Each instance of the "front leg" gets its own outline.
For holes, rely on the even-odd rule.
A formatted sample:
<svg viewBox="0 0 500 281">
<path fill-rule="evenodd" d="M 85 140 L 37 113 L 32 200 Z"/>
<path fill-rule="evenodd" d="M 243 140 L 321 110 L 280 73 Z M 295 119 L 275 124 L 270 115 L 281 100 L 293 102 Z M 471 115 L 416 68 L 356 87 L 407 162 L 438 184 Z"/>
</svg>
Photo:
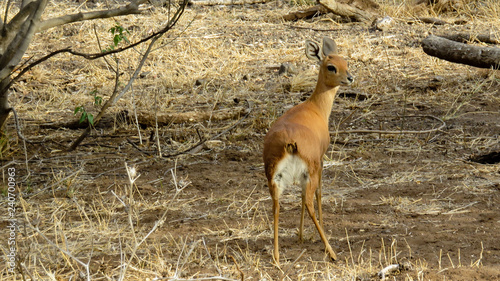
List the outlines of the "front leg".
<svg viewBox="0 0 500 281">
<path fill-rule="evenodd" d="M 315 193 L 315 197 L 316 196 L 318 210 L 319 222 L 322 228 L 324 228 L 323 220 L 322 207 L 322 188 L 321 175 L 321 171 L 320 169 L 319 182 L 318 187 Z"/>
</svg>

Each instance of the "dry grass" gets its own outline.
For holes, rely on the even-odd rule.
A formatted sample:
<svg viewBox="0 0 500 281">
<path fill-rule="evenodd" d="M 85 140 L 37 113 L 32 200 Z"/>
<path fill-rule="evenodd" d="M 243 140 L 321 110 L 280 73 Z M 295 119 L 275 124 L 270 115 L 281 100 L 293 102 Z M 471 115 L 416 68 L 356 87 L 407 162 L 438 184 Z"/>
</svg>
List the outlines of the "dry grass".
<svg viewBox="0 0 500 281">
<path fill-rule="evenodd" d="M 474 257 L 465 257 L 458 246 L 445 253 L 438 247 L 424 258 L 415 253 L 421 245 L 409 243 L 403 235 L 389 234 L 367 246 L 369 228 L 374 228 L 385 236 L 384 228 L 399 227 L 398 216 L 423 216 L 428 224 L 436 217 L 450 218 L 471 212 L 477 201 L 456 201 L 453 196 L 460 194 L 489 197 L 495 206 L 494 188 L 498 175 L 498 166 L 486 167 L 464 163 L 462 159 L 444 161 L 432 159 L 434 150 L 444 155 L 487 150 L 498 143 L 498 136 L 476 128 L 466 128 L 467 119 L 496 111 L 486 105 L 500 103 L 498 72 L 480 70 L 427 57 L 418 46 L 419 41 L 436 28 L 418 21 L 409 27 L 407 21 L 423 16 L 437 17 L 450 21 L 467 19 L 466 26 L 449 25 L 438 30 L 443 33 L 461 30 L 480 33 L 489 32 L 500 38 L 500 3 L 495 0 L 461 0 L 452 8 L 420 6 L 414 9 L 411 1 L 385 0 L 381 2 L 381 14 L 396 18 L 395 26 L 387 33 L 368 31 L 367 26 L 355 23 L 339 24 L 323 18 L 297 22 L 292 25 L 335 30 L 327 33 L 293 29 L 279 19 L 284 14 L 303 6 L 308 1 L 272 2 L 261 6 L 192 8 L 187 10 L 175 30 L 160 42 L 148 60 L 132 91 L 111 110 L 179 112 L 190 111 L 215 111 L 248 101 L 255 108 L 248 120 L 207 149 L 174 160 L 155 159 L 139 154 L 120 154 L 125 144 L 106 140 L 106 145 L 84 148 L 78 154 L 68 155 L 60 152 L 57 143 L 67 144 L 75 134 L 64 129 L 46 135 L 40 124 L 72 119 L 75 106 L 83 105 L 93 113 L 97 112 L 90 92 L 95 90 L 106 99 L 113 89 L 113 74 L 104 62 L 59 56 L 36 68 L 17 85 L 10 99 L 22 117 L 25 133 L 30 139 L 52 144 L 29 153 L 31 176 L 25 179 L 22 146 L 12 143 L 13 149 L 4 154 L 3 169 L 14 165 L 19 171 L 19 187 L 23 192 L 36 195 L 17 200 L 20 225 L 18 238 L 20 263 L 15 276 L 2 269 L 1 280 L 85 280 L 238 280 L 244 276 L 247 280 L 376 280 L 378 271 L 391 264 L 407 262 L 409 267 L 397 275 L 397 280 L 429 280 L 440 278 L 450 269 L 482 267 L 483 249 L 474 244 Z M 425 129 L 429 124 L 404 122 L 394 115 L 416 115 L 423 109 L 448 122 L 461 121 L 440 140 L 451 143 L 455 150 L 433 142 L 433 136 L 342 135 L 328 156 L 324 177 L 325 186 L 337 186 L 326 191 L 323 198 L 325 213 L 340 214 L 329 218 L 346 227 L 327 234 L 337 237 L 342 259 L 335 264 L 301 250 L 318 240 L 312 228 L 306 231 L 306 247 L 284 250 L 281 270 L 272 265 L 270 200 L 264 185 L 259 157 L 245 157 L 254 161 L 244 174 L 231 174 L 231 165 L 227 166 L 225 183 L 209 177 L 209 170 L 195 175 L 188 168 L 208 162 L 219 163 L 236 156 L 223 154 L 228 150 L 260 156 L 260 140 L 271 122 L 290 106 L 303 99 L 315 84 L 316 70 L 303 54 L 304 39 L 318 39 L 325 35 L 334 37 L 356 78 L 353 88 L 370 95 L 366 100 L 343 99 L 334 105 L 334 128 Z M 27 55 L 36 57 L 69 45 L 80 51 L 98 52 L 96 33 L 104 46 L 112 40 L 108 31 L 114 20 L 100 21 L 77 23 L 47 31 L 37 36 Z M 221 131 L 236 121 L 172 124 L 159 129 L 165 152 L 183 151 L 198 141 L 197 129 L 206 137 Z M 131 31 L 129 40 L 134 41 L 149 33 L 168 18 L 165 8 L 153 7 L 148 15 L 115 19 Z M 350 221 L 355 192 L 375 193 L 390 189 L 384 196 L 373 195 L 370 202 L 360 201 L 358 207 L 387 208 L 387 214 Z M 143 50 L 139 48 L 119 55 L 123 84 L 130 78 Z M 116 124 L 95 136 L 130 134 L 137 131 L 132 123 Z M 284 212 L 294 213 L 300 204 L 295 191 L 283 194 Z M 279 234 L 285 245 L 295 245 L 296 226 L 288 223 Z M 70 9 L 77 11 L 86 7 L 60 1 L 48 11 L 54 17 Z M 280 76 L 270 67 L 285 62 L 294 63 L 299 73 Z M 428 185 L 428 191 L 416 194 L 397 194 L 402 190 Z M 126 178 L 124 162 L 136 164 L 137 174 Z M 429 81 L 438 76 L 443 80 L 438 89 L 429 88 Z M 432 190 L 443 181 L 451 184 L 448 188 Z M 141 129 L 142 138 L 147 140 L 151 129 Z M 1 211 L 6 213 L 6 200 L 2 200 Z"/>
</svg>

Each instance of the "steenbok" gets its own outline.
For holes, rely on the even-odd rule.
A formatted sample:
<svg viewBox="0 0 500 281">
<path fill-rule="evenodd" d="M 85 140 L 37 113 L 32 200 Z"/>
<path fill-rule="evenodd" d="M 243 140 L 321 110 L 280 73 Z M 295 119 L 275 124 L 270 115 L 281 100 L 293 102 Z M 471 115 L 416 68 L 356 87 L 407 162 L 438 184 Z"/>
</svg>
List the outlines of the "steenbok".
<svg viewBox="0 0 500 281">
<path fill-rule="evenodd" d="M 272 125 L 264 140 L 263 158 L 265 166 L 265 171 L 273 203 L 274 225 L 274 261 L 279 267 L 278 229 L 279 215 L 279 198 L 284 189 L 294 184 L 298 184 L 302 189 L 302 203 L 299 236 L 300 241 L 302 241 L 304 218 L 304 212 L 306 208 L 320 235 L 331 258 L 336 261 L 336 255 L 326 237 L 323 227 L 321 200 L 321 179 L 323 163 L 322 159 L 330 143 L 329 124 L 329 119 L 334 99 L 340 86 L 352 84 L 353 78 L 347 68 L 347 62 L 337 54 L 337 47 L 334 41 L 325 36 L 321 48 L 318 43 L 311 41 L 306 41 L 306 54 L 308 58 L 319 61 L 320 65 L 318 79 L 316 87 L 310 98 L 289 110 Z M 313 198 L 315 194 L 318 208 L 319 222 L 316 217 Z"/>
</svg>

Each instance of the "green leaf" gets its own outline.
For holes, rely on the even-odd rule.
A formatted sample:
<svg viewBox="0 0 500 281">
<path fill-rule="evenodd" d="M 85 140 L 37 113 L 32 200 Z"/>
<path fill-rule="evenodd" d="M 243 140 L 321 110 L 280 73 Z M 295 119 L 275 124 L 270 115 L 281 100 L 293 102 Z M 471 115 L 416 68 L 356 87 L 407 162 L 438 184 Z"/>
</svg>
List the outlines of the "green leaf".
<svg viewBox="0 0 500 281">
<path fill-rule="evenodd" d="M 120 36 L 119 35 L 115 35 L 113 39 L 114 45 L 115 46 L 117 46 L 121 40 Z"/>
<path fill-rule="evenodd" d="M 94 97 L 95 101 L 94 100 L 95 105 L 101 105 L 102 103 L 102 99 L 103 101 L 102 97 L 98 96 L 96 96 Z"/>
<path fill-rule="evenodd" d="M 80 111 L 82 110 L 83 106 L 78 106 L 80 107 L 75 107 L 74 114 L 75 115 Z"/>
<path fill-rule="evenodd" d="M 84 111 L 80 117 L 79 122 L 80 124 L 86 120 L 87 118 L 87 113 L 85 112 Z"/>
<path fill-rule="evenodd" d="M 90 124 L 93 125 L 94 123 L 93 124 L 94 119 L 93 115 L 90 113 L 87 114 L 87 119 Z"/>
</svg>

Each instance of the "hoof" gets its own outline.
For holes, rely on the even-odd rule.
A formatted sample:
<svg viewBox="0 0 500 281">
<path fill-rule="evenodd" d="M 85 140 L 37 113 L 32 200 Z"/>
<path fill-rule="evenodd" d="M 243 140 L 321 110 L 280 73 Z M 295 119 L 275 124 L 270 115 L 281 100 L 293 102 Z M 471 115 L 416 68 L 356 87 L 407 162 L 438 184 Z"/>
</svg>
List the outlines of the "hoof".
<svg viewBox="0 0 500 281">
<path fill-rule="evenodd" d="M 334 262 L 337 260 L 337 256 L 334 254 L 332 255 L 330 254 L 331 261 Z"/>
<path fill-rule="evenodd" d="M 337 260 L 337 257 L 334 251 L 330 248 L 328 249 L 329 255 L 330 257 L 333 262 Z"/>
</svg>

